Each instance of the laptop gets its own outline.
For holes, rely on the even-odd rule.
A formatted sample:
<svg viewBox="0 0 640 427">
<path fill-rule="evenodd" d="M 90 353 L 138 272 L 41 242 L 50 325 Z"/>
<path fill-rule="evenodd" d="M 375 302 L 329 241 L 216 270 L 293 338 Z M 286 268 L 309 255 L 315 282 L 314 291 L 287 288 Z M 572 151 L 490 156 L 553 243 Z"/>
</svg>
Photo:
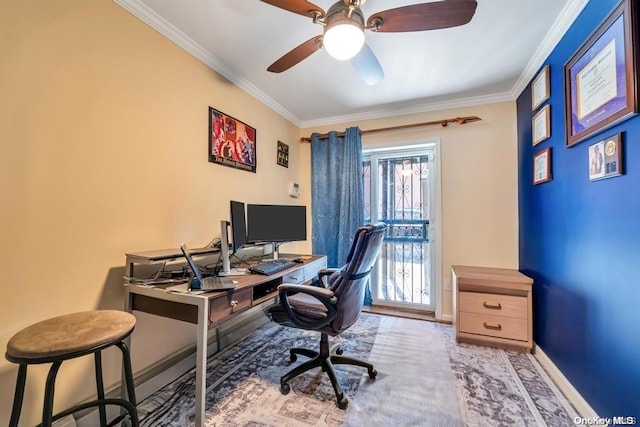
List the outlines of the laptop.
<svg viewBox="0 0 640 427">
<path fill-rule="evenodd" d="M 185 244 L 181 244 L 180 248 L 190 268 L 193 272 L 201 287 L 197 288 L 193 287 L 194 280 L 193 276 L 189 285 L 189 290 L 208 291 L 223 291 L 235 289 L 236 285 L 235 281 L 229 278 L 212 276 L 208 277 L 203 277 L 198 267 L 191 256 L 189 251 Z"/>
</svg>

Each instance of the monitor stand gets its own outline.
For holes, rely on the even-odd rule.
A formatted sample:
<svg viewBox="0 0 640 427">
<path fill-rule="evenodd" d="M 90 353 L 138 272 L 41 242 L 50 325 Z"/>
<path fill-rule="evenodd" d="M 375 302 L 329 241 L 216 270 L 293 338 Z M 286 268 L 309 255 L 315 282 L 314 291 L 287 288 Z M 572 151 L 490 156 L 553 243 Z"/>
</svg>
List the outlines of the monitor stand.
<svg viewBox="0 0 640 427">
<path fill-rule="evenodd" d="M 221 223 L 221 248 L 222 254 L 221 254 L 223 266 L 222 271 L 218 272 L 218 276 L 244 276 L 247 270 L 243 268 L 230 268 L 230 257 L 229 250 L 228 233 L 228 229 L 229 223 L 224 220 Z"/>
<path fill-rule="evenodd" d="M 217 276 L 223 276 L 221 277 L 230 276 L 243 276 L 247 273 L 245 268 L 230 268 L 229 271 L 220 271 Z"/>
</svg>

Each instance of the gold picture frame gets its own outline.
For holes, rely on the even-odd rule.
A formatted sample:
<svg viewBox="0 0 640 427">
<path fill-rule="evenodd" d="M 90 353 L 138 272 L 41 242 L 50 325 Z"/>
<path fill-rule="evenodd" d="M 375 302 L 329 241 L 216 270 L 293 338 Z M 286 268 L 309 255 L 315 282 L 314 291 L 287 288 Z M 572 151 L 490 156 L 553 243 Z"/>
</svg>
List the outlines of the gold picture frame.
<svg viewBox="0 0 640 427">
<path fill-rule="evenodd" d="M 545 140 L 551 136 L 551 107 L 549 104 L 544 107 L 537 113 L 533 116 L 532 121 L 532 145 L 535 146 L 541 142 Z"/>
<path fill-rule="evenodd" d="M 538 74 L 533 81 L 531 85 L 532 99 L 532 110 L 535 110 L 547 100 L 550 98 L 550 66 L 546 65 Z"/>
</svg>

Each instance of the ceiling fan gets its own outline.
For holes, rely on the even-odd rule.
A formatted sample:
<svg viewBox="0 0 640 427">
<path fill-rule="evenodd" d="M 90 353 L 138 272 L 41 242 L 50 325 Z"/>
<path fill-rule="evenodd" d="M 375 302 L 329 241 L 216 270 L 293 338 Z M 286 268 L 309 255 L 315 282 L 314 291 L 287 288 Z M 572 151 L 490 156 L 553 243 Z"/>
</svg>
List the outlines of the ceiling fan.
<svg viewBox="0 0 640 427">
<path fill-rule="evenodd" d="M 374 13 L 366 21 L 361 9 L 367 0 L 339 0 L 325 12 L 322 8 L 306 0 L 261 0 L 264 2 L 297 14 L 312 18 L 313 22 L 324 27 L 323 34 L 314 37 L 294 48 L 268 67 L 268 71 L 278 73 L 285 71 L 308 57 L 323 47 L 334 58 L 342 60 L 350 60 L 356 71 L 367 84 L 372 85 L 384 79 L 384 73 L 378 60 L 364 40 L 364 31 L 369 30 L 377 32 L 412 32 L 448 28 L 463 25 L 469 22 L 475 13 L 477 4 L 476 0 L 444 0 L 405 6 Z"/>
</svg>

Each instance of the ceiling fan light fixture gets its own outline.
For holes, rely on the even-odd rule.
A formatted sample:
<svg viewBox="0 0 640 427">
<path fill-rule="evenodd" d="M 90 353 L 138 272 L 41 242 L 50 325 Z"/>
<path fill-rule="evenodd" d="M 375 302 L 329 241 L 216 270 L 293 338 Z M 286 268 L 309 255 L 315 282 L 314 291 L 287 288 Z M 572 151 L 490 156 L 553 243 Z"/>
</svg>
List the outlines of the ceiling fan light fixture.
<svg viewBox="0 0 640 427">
<path fill-rule="evenodd" d="M 352 22 L 341 22 L 331 26 L 326 29 L 323 38 L 323 46 L 332 57 L 339 60 L 347 60 L 353 58 L 361 49 L 365 40 L 363 29 Z"/>
<path fill-rule="evenodd" d="M 339 1 L 332 6 L 327 12 L 325 20 L 326 23 L 323 38 L 323 46 L 332 57 L 339 60 L 347 60 L 353 58 L 361 49 L 364 44 L 365 39 L 364 32 L 364 17 L 360 9 L 347 5 L 344 1 Z"/>
</svg>

